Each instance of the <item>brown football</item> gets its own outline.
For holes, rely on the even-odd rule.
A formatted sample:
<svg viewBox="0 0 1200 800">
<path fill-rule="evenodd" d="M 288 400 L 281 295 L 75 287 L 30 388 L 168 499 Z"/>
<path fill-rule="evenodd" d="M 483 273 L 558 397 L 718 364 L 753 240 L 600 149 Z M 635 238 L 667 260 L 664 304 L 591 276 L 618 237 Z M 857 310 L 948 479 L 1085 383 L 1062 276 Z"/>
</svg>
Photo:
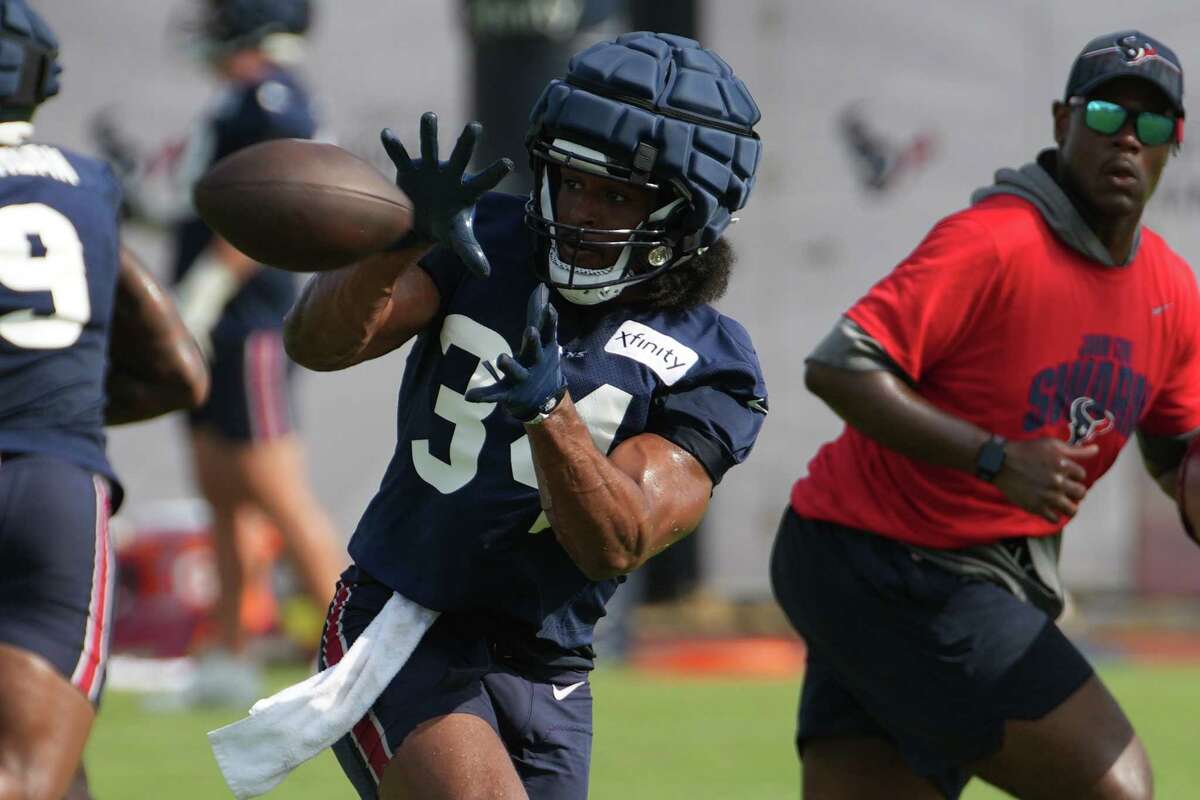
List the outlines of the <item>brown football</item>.
<svg viewBox="0 0 1200 800">
<path fill-rule="evenodd" d="M 218 161 L 194 186 L 193 197 L 197 213 L 214 230 L 242 252 L 264 264 L 294 271 L 323 271 L 343 266 L 387 247 L 409 231 L 412 221 L 412 204 L 408 197 L 370 164 L 335 145 L 299 139 L 275 139 L 244 148 Z"/>
</svg>

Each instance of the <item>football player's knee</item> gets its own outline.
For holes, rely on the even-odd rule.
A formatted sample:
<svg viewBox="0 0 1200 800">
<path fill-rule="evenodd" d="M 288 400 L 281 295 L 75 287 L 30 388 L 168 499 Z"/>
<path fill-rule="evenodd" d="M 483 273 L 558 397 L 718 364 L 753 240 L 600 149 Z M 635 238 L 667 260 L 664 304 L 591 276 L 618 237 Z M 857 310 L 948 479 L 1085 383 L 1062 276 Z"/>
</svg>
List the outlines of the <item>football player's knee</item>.
<svg viewBox="0 0 1200 800">
<path fill-rule="evenodd" d="M 1102 779 L 1096 797 L 1106 800 L 1151 800 L 1153 796 L 1153 782 L 1152 771 L 1146 751 L 1139 738 L 1134 737 Z"/>
</svg>

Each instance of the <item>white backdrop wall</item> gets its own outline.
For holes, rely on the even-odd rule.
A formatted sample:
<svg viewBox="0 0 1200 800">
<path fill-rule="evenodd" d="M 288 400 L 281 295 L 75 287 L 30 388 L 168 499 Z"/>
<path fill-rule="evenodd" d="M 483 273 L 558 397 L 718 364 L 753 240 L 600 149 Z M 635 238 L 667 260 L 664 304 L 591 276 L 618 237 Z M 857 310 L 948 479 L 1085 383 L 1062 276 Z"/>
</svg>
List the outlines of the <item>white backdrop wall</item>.
<svg viewBox="0 0 1200 800">
<path fill-rule="evenodd" d="M 737 69 L 762 107 L 766 157 L 756 193 L 731 234 L 740 260 L 723 310 L 745 322 L 755 340 L 769 381 L 771 412 L 751 461 L 725 478 L 703 531 L 706 583 L 732 597 L 765 597 L 768 549 L 789 488 L 819 444 L 841 428 L 834 416 L 803 389 L 802 358 L 844 309 L 909 251 L 936 219 L 964 205 L 970 193 L 1000 167 L 1023 164 L 1051 141 L 1050 102 L 1060 95 L 1073 56 L 1092 35 L 1133 26 L 1165 39 L 1190 68 L 1200 35 L 1200 10 L 1178 0 L 1131 5 L 1113 0 L 957 0 L 798 2 L 794 0 L 709 1 L 703 14 L 707 40 Z M 325 0 L 306 70 L 339 143 L 382 164 L 376 132 L 389 124 L 414 143 L 419 113 L 436 109 L 449 133 L 464 123 L 466 56 L 456 3 L 449 0 Z M 202 70 L 181 52 L 171 24 L 186 2 L 34 0 L 63 40 L 64 90 L 38 117 L 41 138 L 88 150 L 87 122 L 100 108 L 111 108 L 147 147 L 183 134 L 212 90 Z M 376 487 L 394 443 L 394 400 L 404 355 L 395 354 L 341 374 L 303 374 L 299 382 L 300 408 L 315 488 L 347 535 Z M 1134 453 L 1128 453 L 1098 486 L 1069 532 L 1064 567 L 1076 587 L 1117 589 L 1130 587 L 1138 517 L 1148 491 Z M 114 431 L 111 450 L 130 490 L 129 513 L 135 517 L 160 499 L 191 496 L 182 426 L 175 419 Z M 923 134 L 932 142 L 929 162 L 902 175 L 886 192 L 871 192 L 860 186 L 838 119 L 851 106 L 879 137 L 900 146 Z M 1200 235 L 1193 224 L 1200 204 L 1200 148 L 1193 146 L 1172 162 L 1148 218 L 1186 258 L 1200 258 Z M 144 230 L 130 230 L 128 239 L 160 269 L 164 260 L 162 239 Z"/>
</svg>

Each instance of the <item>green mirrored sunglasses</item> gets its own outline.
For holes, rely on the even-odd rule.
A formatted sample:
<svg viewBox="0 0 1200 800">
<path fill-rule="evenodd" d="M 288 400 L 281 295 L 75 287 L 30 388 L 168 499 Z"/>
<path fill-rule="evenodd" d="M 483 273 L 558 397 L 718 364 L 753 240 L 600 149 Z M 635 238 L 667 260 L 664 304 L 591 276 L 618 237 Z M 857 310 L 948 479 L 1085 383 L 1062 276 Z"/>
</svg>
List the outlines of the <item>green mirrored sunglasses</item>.
<svg viewBox="0 0 1200 800">
<path fill-rule="evenodd" d="M 1157 146 L 1165 144 L 1175 139 L 1182 141 L 1182 135 L 1177 136 L 1177 128 L 1182 128 L 1182 120 L 1159 113 L 1144 111 L 1132 111 L 1118 104 L 1107 101 L 1072 96 L 1069 101 L 1072 106 L 1085 105 L 1084 119 L 1086 126 L 1091 130 L 1104 135 L 1113 135 L 1122 129 L 1127 119 L 1132 115 L 1134 120 L 1134 129 L 1137 139 L 1146 146 Z"/>
</svg>

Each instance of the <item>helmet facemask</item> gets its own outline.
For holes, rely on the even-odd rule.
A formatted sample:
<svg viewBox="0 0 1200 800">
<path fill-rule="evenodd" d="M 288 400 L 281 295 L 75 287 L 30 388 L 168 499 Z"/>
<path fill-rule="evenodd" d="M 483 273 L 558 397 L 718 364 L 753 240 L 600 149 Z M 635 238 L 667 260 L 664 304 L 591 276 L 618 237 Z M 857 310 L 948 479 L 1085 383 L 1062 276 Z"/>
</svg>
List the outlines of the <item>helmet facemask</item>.
<svg viewBox="0 0 1200 800">
<path fill-rule="evenodd" d="M 639 174 L 634 168 L 618 163 L 601 152 L 574 141 L 559 138 L 539 139 L 531 147 L 535 183 L 526 210 L 526 222 L 539 239 L 537 271 L 544 281 L 555 288 L 569 301 L 581 305 L 595 305 L 615 298 L 627 287 L 650 279 L 685 261 L 695 253 L 682 251 L 680 222 L 688 207 L 686 198 L 674 184 L 662 185 L 652 182 L 648 174 Z M 643 189 L 657 190 L 660 194 L 654 209 L 636 228 L 589 228 L 558 221 L 557 202 L 562 166 Z M 614 248 L 619 250 L 613 263 L 606 266 L 589 267 L 579 264 L 581 252 L 611 252 Z"/>
</svg>

